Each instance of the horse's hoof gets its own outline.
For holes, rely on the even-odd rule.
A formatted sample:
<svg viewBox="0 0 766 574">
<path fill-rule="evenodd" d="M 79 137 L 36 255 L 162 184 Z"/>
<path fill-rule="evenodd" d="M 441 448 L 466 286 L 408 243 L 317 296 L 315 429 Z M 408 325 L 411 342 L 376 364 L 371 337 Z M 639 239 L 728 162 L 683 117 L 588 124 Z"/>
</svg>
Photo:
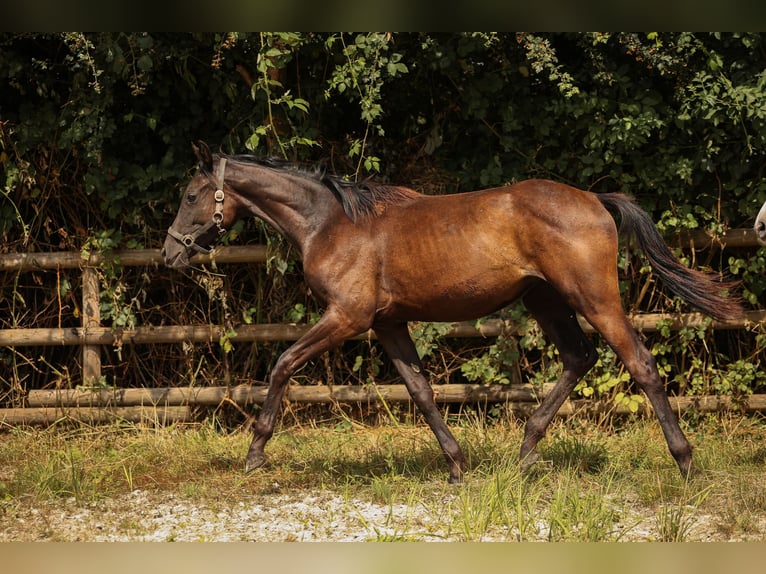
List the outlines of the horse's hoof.
<svg viewBox="0 0 766 574">
<path fill-rule="evenodd" d="M 689 464 L 680 464 L 679 468 L 684 479 L 689 480 L 693 479 L 698 476 L 700 473 L 692 462 L 687 463 Z"/>
<path fill-rule="evenodd" d="M 449 477 L 448 482 L 450 484 L 462 484 L 463 482 L 463 473 L 461 472 L 457 474 L 455 474 L 451 473 Z"/>
<path fill-rule="evenodd" d="M 521 474 L 527 474 L 538 461 L 539 457 L 538 453 L 535 451 L 531 451 L 521 459 L 520 466 Z"/>
<path fill-rule="evenodd" d="M 246 459 L 245 464 L 245 473 L 249 473 L 259 468 L 264 467 L 267 463 L 267 457 L 262 453 L 249 453 Z"/>
</svg>

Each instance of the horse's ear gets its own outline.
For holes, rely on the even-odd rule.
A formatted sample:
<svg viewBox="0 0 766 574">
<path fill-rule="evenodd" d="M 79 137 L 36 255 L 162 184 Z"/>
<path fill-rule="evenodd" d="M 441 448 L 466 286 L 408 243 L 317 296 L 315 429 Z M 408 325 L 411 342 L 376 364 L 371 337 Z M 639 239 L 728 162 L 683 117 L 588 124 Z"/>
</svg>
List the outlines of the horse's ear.
<svg viewBox="0 0 766 574">
<path fill-rule="evenodd" d="M 196 144 L 192 142 L 192 147 L 196 157 L 200 163 L 204 168 L 208 170 L 212 170 L 212 165 L 213 161 L 211 152 L 207 144 L 204 141 L 200 140 Z"/>
</svg>

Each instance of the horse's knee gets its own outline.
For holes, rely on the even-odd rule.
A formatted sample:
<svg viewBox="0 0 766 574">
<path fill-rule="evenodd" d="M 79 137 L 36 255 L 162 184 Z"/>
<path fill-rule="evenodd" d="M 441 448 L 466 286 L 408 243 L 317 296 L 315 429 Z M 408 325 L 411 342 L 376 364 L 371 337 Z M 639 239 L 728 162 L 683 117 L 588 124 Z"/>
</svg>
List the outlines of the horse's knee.
<svg viewBox="0 0 766 574">
<path fill-rule="evenodd" d="M 433 389 L 430 386 L 426 385 L 427 386 L 410 389 L 410 396 L 418 407 L 425 410 L 435 404 Z"/>
<path fill-rule="evenodd" d="M 585 375 L 596 363 L 598 359 L 595 348 L 590 351 L 586 351 L 574 358 L 570 358 L 567 364 L 565 364 L 565 369 L 569 370 L 574 374 L 576 379 L 578 379 Z"/>
<path fill-rule="evenodd" d="M 575 379 L 578 379 L 586 374 L 596 363 L 598 359 L 598 355 L 595 347 L 590 340 L 583 335 L 578 342 L 570 348 L 559 348 L 561 358 L 565 371 L 568 371 L 574 375 Z"/>
</svg>

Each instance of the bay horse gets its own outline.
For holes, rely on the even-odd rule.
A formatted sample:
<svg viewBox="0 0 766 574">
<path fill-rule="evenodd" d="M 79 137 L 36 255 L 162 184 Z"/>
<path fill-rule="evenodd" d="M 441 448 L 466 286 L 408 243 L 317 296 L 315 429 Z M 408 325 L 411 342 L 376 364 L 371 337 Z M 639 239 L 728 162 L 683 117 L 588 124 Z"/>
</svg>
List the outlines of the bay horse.
<svg viewBox="0 0 766 574">
<path fill-rule="evenodd" d="M 551 181 L 532 179 L 504 187 L 442 196 L 428 196 L 404 187 L 367 182 L 355 183 L 318 170 L 311 171 L 279 160 L 260 159 L 249 155 L 213 154 L 203 141 L 192 145 L 200 166 L 187 187 L 162 251 L 167 266 L 183 269 L 193 251 L 207 251 L 216 237 L 238 219 L 249 216 L 259 217 L 299 249 L 306 282 L 325 309 L 321 319 L 279 357 L 271 373 L 267 395 L 255 425 L 245 464 L 246 473 L 266 464 L 265 445 L 272 435 L 285 388 L 292 374 L 305 362 L 372 328 L 438 441 L 449 468 L 449 482 L 461 482 L 467 461 L 438 409 L 408 329 L 408 321 L 454 322 L 479 318 L 500 309 L 519 298 L 559 350 L 564 372 L 552 391 L 527 420 L 520 450 L 521 468 L 528 469 L 538 457 L 536 447 L 556 413 L 581 378 L 597 361 L 597 351 L 580 327 L 575 313 L 582 315 L 613 348 L 654 408 L 672 455 L 684 476 L 693 472 L 692 449 L 669 402 L 653 358 L 626 317 L 620 298 L 617 273 L 618 231 L 612 211 L 620 217 L 622 235 L 635 238 L 658 276 L 671 291 L 708 315 L 720 320 L 735 317 L 743 312 L 738 300 L 720 295 L 730 286 L 680 264 L 665 244 L 650 217 L 627 195 L 612 193 L 596 194 Z"/>
<path fill-rule="evenodd" d="M 766 202 L 765 202 L 757 216 L 755 222 L 754 229 L 756 233 L 757 238 L 760 244 L 766 246 Z"/>
</svg>

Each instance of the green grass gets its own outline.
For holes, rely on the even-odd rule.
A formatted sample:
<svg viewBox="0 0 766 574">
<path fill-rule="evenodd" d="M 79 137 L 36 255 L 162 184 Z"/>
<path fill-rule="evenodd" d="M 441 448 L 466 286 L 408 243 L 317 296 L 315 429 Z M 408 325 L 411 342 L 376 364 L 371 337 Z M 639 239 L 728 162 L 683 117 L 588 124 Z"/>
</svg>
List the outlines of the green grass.
<svg viewBox="0 0 766 574">
<path fill-rule="evenodd" d="M 9 508 L 60 500 L 88 504 L 126 494 L 138 489 L 204 502 L 209 505 L 255 495 L 307 491 L 333 492 L 347 499 L 369 501 L 391 509 L 386 521 L 393 529 L 377 531 L 376 540 L 420 540 L 427 536 L 466 541 L 496 540 L 605 541 L 634 540 L 681 541 L 696 540 L 763 539 L 766 516 L 766 428 L 759 419 L 725 416 L 705 418 L 686 430 L 696 447 L 695 455 L 700 474 L 684 481 L 671 458 L 658 425 L 653 418 L 625 423 L 618 429 L 594 427 L 581 420 L 556 421 L 540 445 L 541 461 L 527 476 L 519 473 L 517 455 L 524 428 L 513 420 L 486 425 L 474 419 L 453 428 L 472 466 L 463 485 L 448 485 L 446 467 L 435 440 L 426 427 L 403 424 L 368 427 L 359 424 L 280 428 L 266 449 L 271 459 L 268 468 L 245 475 L 242 468 L 250 437 L 242 432 L 222 431 L 215 423 L 154 429 L 125 426 L 36 429 L 18 429 L 0 434 L 0 523 Z"/>
</svg>

